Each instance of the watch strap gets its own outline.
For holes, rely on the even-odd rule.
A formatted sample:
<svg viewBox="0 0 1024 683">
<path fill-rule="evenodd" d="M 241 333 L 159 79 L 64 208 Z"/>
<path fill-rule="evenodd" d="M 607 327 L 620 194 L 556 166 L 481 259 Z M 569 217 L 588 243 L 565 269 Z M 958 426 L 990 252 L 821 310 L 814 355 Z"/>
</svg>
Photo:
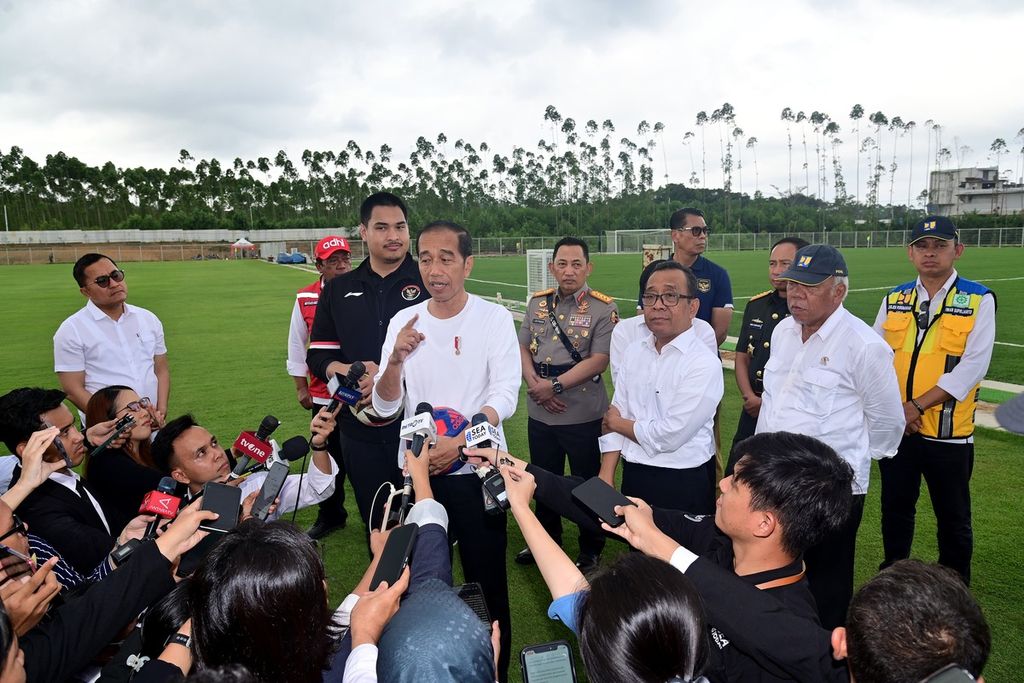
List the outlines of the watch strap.
<svg viewBox="0 0 1024 683">
<path fill-rule="evenodd" d="M 190 636 L 177 632 L 168 637 L 164 645 L 166 647 L 172 644 L 176 644 L 184 647 L 190 649 L 192 640 L 191 636 Z"/>
</svg>

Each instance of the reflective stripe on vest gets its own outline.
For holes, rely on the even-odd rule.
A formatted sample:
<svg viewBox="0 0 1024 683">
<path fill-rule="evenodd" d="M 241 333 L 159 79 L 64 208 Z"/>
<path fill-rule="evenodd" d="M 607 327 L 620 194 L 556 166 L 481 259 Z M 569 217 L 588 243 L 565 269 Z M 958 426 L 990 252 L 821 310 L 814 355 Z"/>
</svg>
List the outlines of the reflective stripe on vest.
<svg viewBox="0 0 1024 683">
<path fill-rule="evenodd" d="M 987 288 L 971 281 L 957 278 L 946 295 L 941 309 L 931 321 L 922 339 L 918 341 L 917 315 L 920 304 L 915 282 L 906 283 L 895 288 L 886 297 L 887 316 L 883 324 L 885 340 L 895 352 L 894 362 L 903 401 L 919 396 L 936 385 L 941 376 L 955 368 L 963 355 L 967 339 L 975 324 L 982 297 L 989 292 Z M 974 418 L 980 383 L 969 392 L 965 400 L 960 402 L 953 398 L 928 408 L 922 418 L 921 435 L 939 439 L 962 438 L 970 436 L 974 430 Z"/>
</svg>

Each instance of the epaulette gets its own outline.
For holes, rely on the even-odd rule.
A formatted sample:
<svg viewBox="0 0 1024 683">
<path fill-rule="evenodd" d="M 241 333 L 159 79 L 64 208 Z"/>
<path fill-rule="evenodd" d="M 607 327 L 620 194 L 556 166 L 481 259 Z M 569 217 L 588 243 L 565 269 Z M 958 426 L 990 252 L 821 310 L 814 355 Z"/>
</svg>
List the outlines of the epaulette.
<svg viewBox="0 0 1024 683">
<path fill-rule="evenodd" d="M 611 297 L 596 290 L 589 290 L 589 294 L 595 298 L 607 304 L 611 304 L 613 301 L 612 297 Z"/>
<path fill-rule="evenodd" d="M 768 290 L 761 293 L 755 295 L 750 298 L 749 301 L 753 301 L 771 294 L 776 290 Z"/>
<path fill-rule="evenodd" d="M 543 290 L 536 292 L 531 295 L 531 298 L 534 298 L 542 296 L 546 296 L 555 293 L 554 287 L 549 289 Z"/>
</svg>

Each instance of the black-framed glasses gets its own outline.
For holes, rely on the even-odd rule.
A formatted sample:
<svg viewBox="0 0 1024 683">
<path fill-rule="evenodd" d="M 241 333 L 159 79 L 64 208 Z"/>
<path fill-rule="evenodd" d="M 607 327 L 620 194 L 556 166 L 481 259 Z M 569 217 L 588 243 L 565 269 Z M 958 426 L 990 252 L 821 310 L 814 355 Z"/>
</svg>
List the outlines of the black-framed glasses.
<svg viewBox="0 0 1024 683">
<path fill-rule="evenodd" d="M 693 226 L 688 228 L 686 227 L 681 227 L 673 228 L 673 230 L 682 231 L 689 231 L 694 237 L 698 237 L 702 235 L 710 235 L 710 227 L 706 226 Z"/>
<path fill-rule="evenodd" d="M 116 269 L 109 274 L 98 277 L 92 282 L 101 288 L 108 288 L 111 282 L 120 282 L 124 280 L 125 276 L 125 272 L 120 269 Z"/>
<path fill-rule="evenodd" d="M 143 397 L 138 400 L 127 403 L 118 413 L 126 411 L 136 412 L 142 410 L 147 409 L 152 405 L 152 401 L 147 397 Z"/>
<path fill-rule="evenodd" d="M 682 299 L 691 300 L 698 298 L 696 296 L 688 295 L 684 295 L 672 292 L 659 294 L 649 293 L 644 293 L 641 297 L 641 301 L 644 307 L 651 307 L 660 300 L 665 307 L 676 307 Z"/>
<path fill-rule="evenodd" d="M 16 514 L 12 514 L 12 520 L 13 524 L 12 528 L 2 535 L 0 535 L 0 543 L 15 534 L 27 534 L 27 529 L 22 521 Z"/>
</svg>

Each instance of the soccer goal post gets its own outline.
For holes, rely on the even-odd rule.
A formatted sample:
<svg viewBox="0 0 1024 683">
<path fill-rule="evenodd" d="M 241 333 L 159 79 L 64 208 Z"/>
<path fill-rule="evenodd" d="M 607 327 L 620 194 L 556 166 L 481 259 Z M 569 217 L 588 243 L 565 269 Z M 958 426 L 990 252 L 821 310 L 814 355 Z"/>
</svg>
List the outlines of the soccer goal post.
<svg viewBox="0 0 1024 683">
<path fill-rule="evenodd" d="M 656 230 L 612 230 L 606 231 L 606 237 L 607 251 L 611 253 L 641 253 L 647 245 L 671 246 L 670 230 L 666 229 L 658 229 Z"/>
</svg>

